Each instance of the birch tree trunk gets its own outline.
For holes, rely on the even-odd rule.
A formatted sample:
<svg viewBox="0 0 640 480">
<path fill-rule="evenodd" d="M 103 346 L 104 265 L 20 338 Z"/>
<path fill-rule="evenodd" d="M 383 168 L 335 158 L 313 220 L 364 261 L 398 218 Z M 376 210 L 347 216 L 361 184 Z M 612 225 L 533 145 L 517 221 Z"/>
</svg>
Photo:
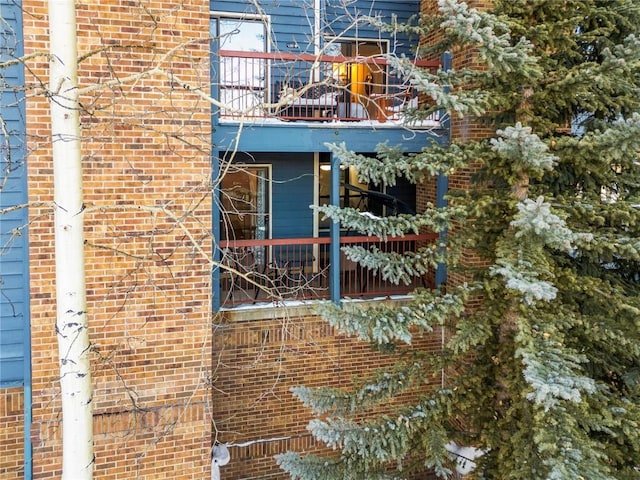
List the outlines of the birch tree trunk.
<svg viewBox="0 0 640 480">
<path fill-rule="evenodd" d="M 56 290 L 57 309 L 56 330 L 58 340 L 63 423 L 63 479 L 70 480 L 92 479 L 94 462 L 93 441 L 92 388 L 90 366 L 90 348 L 87 319 L 83 241 L 83 202 L 79 112 L 77 78 L 77 49 L 75 0 L 49 0 L 50 62 L 50 101 L 54 182 Z"/>
</svg>

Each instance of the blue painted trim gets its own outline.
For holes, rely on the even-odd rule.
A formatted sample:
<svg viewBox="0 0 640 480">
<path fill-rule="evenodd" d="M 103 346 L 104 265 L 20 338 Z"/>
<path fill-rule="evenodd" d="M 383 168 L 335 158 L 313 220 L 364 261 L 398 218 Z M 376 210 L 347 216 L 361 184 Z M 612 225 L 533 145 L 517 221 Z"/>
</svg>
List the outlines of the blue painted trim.
<svg viewBox="0 0 640 480">
<path fill-rule="evenodd" d="M 33 419 L 32 394 L 32 384 L 31 325 L 30 318 L 29 289 L 27 289 L 27 294 L 25 299 L 26 317 L 26 326 L 25 324 L 26 333 L 23 346 L 24 350 L 24 389 L 23 393 L 24 399 L 24 480 L 32 480 L 32 468 L 33 448 L 31 440 L 31 427 Z M 25 274 L 25 280 L 30 286 L 29 268 Z M 29 262 L 27 253 L 25 262 Z M 28 238 L 28 230 L 24 233 Z"/>
<path fill-rule="evenodd" d="M 437 179 L 436 190 L 436 206 L 439 208 L 444 207 L 448 204 L 444 197 L 448 190 L 448 176 L 439 174 Z M 435 275 L 435 284 L 437 288 L 446 283 L 447 277 L 447 268 L 446 263 L 439 263 L 436 268 Z M 441 243 L 446 243 L 447 237 L 447 230 L 445 229 L 440 233 L 440 237 L 439 239 Z"/>
<path fill-rule="evenodd" d="M 436 186 L 436 207 L 441 208 L 445 207 L 449 204 L 446 199 L 446 195 L 448 191 L 449 181 L 448 174 L 444 176 L 441 172 L 438 176 Z M 447 268 L 446 263 L 441 263 L 436 267 L 435 278 L 435 284 L 437 288 L 445 284 L 447 280 Z M 450 52 L 445 52 L 442 56 L 442 68 L 446 71 L 451 68 L 453 56 Z M 445 115 L 442 125 L 446 130 L 448 134 L 447 144 L 451 144 L 451 132 L 450 117 Z M 440 233 L 440 242 L 446 244 L 448 231 L 446 229 Z"/>
<path fill-rule="evenodd" d="M 331 222 L 330 231 L 331 244 L 330 245 L 330 298 L 336 305 L 340 305 L 340 226 L 339 222 L 335 220 Z M 331 178 L 330 201 L 331 205 L 340 206 L 340 160 L 336 155 L 330 154 Z"/>
<path fill-rule="evenodd" d="M 25 339 L 25 350 L 28 349 L 29 353 L 24 360 L 25 365 L 24 398 L 24 480 L 32 480 L 32 470 L 33 447 L 31 441 L 31 426 L 33 417 L 32 398 L 32 379 L 31 348 L 30 323 L 28 321 L 29 334 Z"/>
<path fill-rule="evenodd" d="M 212 308 L 215 313 L 219 312 L 222 304 L 221 299 L 220 270 L 218 264 L 221 259 L 221 252 L 219 248 L 221 215 L 220 208 L 220 158 L 221 151 L 216 145 L 216 134 L 219 118 L 218 114 L 214 109 L 218 107 L 212 106 L 211 116 L 212 122 L 212 135 L 211 133 L 212 154 L 212 181 L 213 185 L 212 194 L 212 210 L 211 215 L 213 240 L 212 251 L 214 265 L 212 269 Z M 218 78 L 219 66 L 219 57 L 211 55 L 210 69 L 211 89 L 211 94 L 212 98 L 219 98 Z M 211 52 L 217 52 L 218 48 L 218 44 L 216 26 L 216 22 L 214 18 L 210 22 L 210 38 L 212 39 L 210 43 Z"/>
<path fill-rule="evenodd" d="M 219 41 L 217 35 L 217 20 L 214 18 L 210 20 L 210 52 L 215 52 L 210 55 L 210 92 L 211 98 L 218 99 L 220 98 L 219 84 L 220 58 L 217 54 L 219 47 Z M 219 109 L 213 105 L 211 105 L 212 111 L 211 116 L 213 131 L 215 131 L 219 123 Z M 212 134 L 212 145 L 216 146 L 214 142 L 214 137 Z"/>
<path fill-rule="evenodd" d="M 327 144 L 331 144 L 345 142 L 351 151 L 362 152 L 373 152 L 379 143 L 386 142 L 392 146 L 399 146 L 407 152 L 420 152 L 424 146 L 433 142 L 445 145 L 448 140 L 447 130 L 442 128 L 407 134 L 406 130 L 401 128 L 387 127 L 374 128 L 370 126 L 345 125 L 337 126 L 330 123 L 308 122 L 282 122 L 283 125 L 264 124 L 256 123 L 243 126 L 242 134 L 238 140 L 238 124 L 218 124 L 215 137 L 217 147 L 222 151 L 235 149 L 247 152 L 328 152 Z"/>
<path fill-rule="evenodd" d="M 214 312 L 219 312 L 221 307 L 221 296 L 220 273 L 220 269 L 218 265 L 221 259 L 221 252 L 219 246 L 221 236 L 220 233 L 221 214 L 220 207 L 220 151 L 214 148 L 212 151 L 212 177 L 213 181 L 212 204 L 212 214 L 211 214 L 213 241 L 213 261 L 215 262 L 212 271 L 212 285 L 213 303 L 212 307 Z"/>
</svg>

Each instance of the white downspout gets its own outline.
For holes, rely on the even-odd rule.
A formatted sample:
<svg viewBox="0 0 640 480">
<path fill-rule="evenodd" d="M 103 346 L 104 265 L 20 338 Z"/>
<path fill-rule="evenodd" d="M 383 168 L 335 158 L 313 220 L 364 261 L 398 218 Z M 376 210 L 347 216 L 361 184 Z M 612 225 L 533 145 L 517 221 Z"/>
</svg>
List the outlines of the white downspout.
<svg viewBox="0 0 640 480">
<path fill-rule="evenodd" d="M 314 0 L 314 17 L 313 36 L 314 54 L 316 57 L 321 54 L 321 10 L 321 0 Z M 320 81 L 320 70 L 319 65 L 313 69 L 313 81 L 316 82 Z"/>
<path fill-rule="evenodd" d="M 316 55 L 320 54 L 321 46 L 321 0 L 314 0 L 314 54 Z"/>
</svg>

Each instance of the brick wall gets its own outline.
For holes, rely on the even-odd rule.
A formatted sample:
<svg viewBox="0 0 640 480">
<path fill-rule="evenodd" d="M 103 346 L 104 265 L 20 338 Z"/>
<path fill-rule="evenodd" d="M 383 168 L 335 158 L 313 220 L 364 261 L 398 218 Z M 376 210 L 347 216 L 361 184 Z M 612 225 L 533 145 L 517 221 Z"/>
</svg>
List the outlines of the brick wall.
<svg viewBox="0 0 640 480">
<path fill-rule="evenodd" d="M 463 118 L 455 117 L 451 119 L 451 125 L 452 129 L 451 136 L 454 141 L 467 141 L 485 138 L 493 134 L 492 127 L 471 116 L 467 116 Z M 482 68 L 482 64 L 478 61 L 476 51 L 470 48 L 463 49 L 452 52 L 453 56 L 452 67 L 455 71 L 464 68 Z M 437 10 L 437 0 L 423 0 L 421 4 L 421 13 L 426 16 L 434 14 Z M 491 7 L 491 2 L 486 0 L 466 0 L 468 7 L 480 10 L 485 10 Z M 434 43 L 441 39 L 439 32 L 431 32 L 430 34 L 421 38 L 421 45 L 429 45 Z M 461 183 L 466 181 L 458 179 L 454 176 L 451 181 Z M 468 180 L 468 172 L 462 172 L 461 177 Z"/>
<path fill-rule="evenodd" d="M 208 479 L 211 439 L 238 444 L 255 442 L 231 448 L 232 462 L 222 470 L 225 480 L 263 476 L 285 478 L 273 462 L 273 455 L 291 449 L 301 451 L 316 449 L 305 429 L 311 414 L 288 392 L 291 385 L 348 385 L 354 375 L 391 362 L 391 358 L 372 356 L 369 345 L 339 336 L 310 311 L 287 312 L 272 309 L 255 317 L 237 312 L 211 320 L 210 254 L 210 106 L 190 85 L 208 92 L 208 2 L 88 0 L 78 3 L 80 88 L 106 84 L 82 95 L 82 113 L 88 309 L 93 348 L 94 418 L 96 478 L 131 479 Z M 36 55 L 27 62 L 29 97 L 27 104 L 29 147 L 31 317 L 33 352 L 33 413 L 34 479 L 59 478 L 61 473 L 61 429 L 55 320 L 50 129 L 45 91 L 47 80 L 47 51 L 47 3 L 43 0 L 24 0 L 25 53 Z M 0 413 L 3 453 L 1 479 L 22 478 L 21 392 L 10 392 Z M 438 350 L 440 334 L 417 339 L 415 347 Z M 152 66 L 174 75 L 144 75 Z"/>
<path fill-rule="evenodd" d="M 79 69 L 80 89 L 112 82 L 81 95 L 82 111 L 87 286 L 94 387 L 96 478 L 204 478 L 208 475 L 211 428 L 210 399 L 210 267 L 206 258 L 210 251 L 210 105 L 184 84 L 209 91 L 209 2 L 89 0 L 78 3 Z M 52 174 L 48 104 L 42 93 L 47 84 L 47 58 L 41 55 L 27 62 L 27 82 L 31 88 L 27 108 L 29 147 L 29 170 L 31 255 L 34 425 L 34 478 L 59 478 L 61 471 L 61 432 L 55 320 L 52 209 Z M 47 51 L 47 2 L 40 0 L 24 0 L 25 54 Z M 151 67 L 162 69 L 160 74 L 144 75 Z M 19 471 L 1 478 L 21 478 Z"/>
<path fill-rule="evenodd" d="M 311 417 L 310 412 L 290 393 L 290 388 L 297 385 L 348 388 L 356 376 L 371 372 L 373 368 L 388 366 L 397 358 L 396 354 L 386 355 L 373 353 L 369 344 L 350 337 L 340 336 L 308 306 L 288 309 L 242 310 L 222 314 L 215 320 L 213 340 L 214 389 L 212 409 L 215 420 L 214 436 L 218 442 L 234 444 L 230 449 L 231 462 L 221 468 L 221 476 L 226 480 L 262 478 L 288 478 L 276 465 L 273 456 L 287 451 L 312 452 L 322 450 L 305 429 Z M 441 334 L 435 333 L 414 339 L 413 348 L 437 351 L 441 345 Z M 438 375 L 434 377 L 435 384 L 442 379 Z"/>
<path fill-rule="evenodd" d="M 482 139 L 492 135 L 493 131 L 490 126 L 476 118 L 467 116 L 463 118 L 455 116 L 450 119 L 451 136 L 452 142 L 461 142 Z M 477 55 L 473 49 L 453 51 L 452 69 L 457 70 L 464 68 L 482 68 L 477 61 Z M 470 188 L 470 177 L 477 171 L 477 167 L 472 167 L 456 172 L 449 177 L 449 190 L 466 190 Z M 436 187 L 435 189 L 435 179 L 418 186 L 418 207 L 423 207 L 427 201 L 435 204 Z M 421 14 L 427 16 L 436 14 L 438 10 L 436 0 L 422 0 L 421 5 Z M 420 45 L 425 46 L 434 44 L 442 39 L 442 34 L 436 30 L 420 38 Z M 491 2 L 479 0 L 471 0 L 466 2 L 470 8 L 484 9 L 489 8 Z M 426 59 L 432 60 L 437 58 L 428 58 Z"/>
<path fill-rule="evenodd" d="M 0 479 L 16 478 L 22 475 L 23 467 L 23 449 L 24 441 L 23 432 L 24 418 L 23 414 L 24 408 L 24 398 L 22 388 L 3 389 L 0 396 L 0 443 L 2 454 L 0 457 Z"/>
<path fill-rule="evenodd" d="M 452 142 L 464 142 L 478 140 L 492 136 L 495 132 L 490 123 L 481 121 L 483 119 L 469 116 L 462 118 L 455 117 L 451 119 L 451 136 Z M 449 178 L 449 191 L 468 191 L 471 187 L 471 176 L 478 171 L 480 165 L 471 165 L 467 168 L 454 172 Z M 478 61 L 475 49 L 468 48 L 463 50 L 453 51 L 452 69 L 457 70 L 464 68 L 482 68 Z M 469 250 L 462 253 L 461 264 L 465 266 L 481 266 L 486 265 L 486 261 L 478 257 L 475 252 Z M 421 13 L 425 15 L 434 14 L 437 10 L 437 0 L 423 0 L 421 4 Z M 483 10 L 490 8 L 492 2 L 485 0 L 467 0 L 468 7 Z M 468 280 L 468 276 L 453 272 L 449 272 L 448 283 L 456 285 Z M 437 31 L 421 39 L 421 44 L 428 45 L 438 41 L 441 37 Z M 420 189 L 428 193 L 433 187 L 429 183 Z M 455 227 L 449 234 L 455 235 Z"/>
</svg>

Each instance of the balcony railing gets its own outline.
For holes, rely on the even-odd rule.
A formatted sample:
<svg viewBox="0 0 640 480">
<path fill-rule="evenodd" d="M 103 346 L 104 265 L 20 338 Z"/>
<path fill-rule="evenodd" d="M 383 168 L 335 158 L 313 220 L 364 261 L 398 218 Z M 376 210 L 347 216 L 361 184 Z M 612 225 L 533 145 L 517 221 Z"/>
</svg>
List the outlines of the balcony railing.
<svg viewBox="0 0 640 480">
<path fill-rule="evenodd" d="M 220 101 L 225 106 L 219 110 L 220 120 L 267 119 L 282 121 L 361 122 L 365 121 L 401 123 L 407 110 L 418 106 L 419 97 L 410 84 L 392 73 L 386 59 L 378 57 L 355 57 L 317 56 L 306 54 L 266 53 L 220 50 L 216 82 Z M 421 124 L 431 127 L 439 125 L 439 114 L 437 112 Z M 423 68 L 435 69 L 439 67 L 439 62 L 415 62 Z"/>
<path fill-rule="evenodd" d="M 223 267 L 220 273 L 222 307 L 231 307 L 246 304 L 277 301 L 325 299 L 330 298 L 329 280 L 330 276 L 330 238 L 298 238 L 294 239 L 249 240 L 225 240 L 220 242 Z M 382 273 L 369 270 L 350 260 L 341 251 L 340 268 L 340 293 L 343 298 L 367 298 L 406 294 L 418 286 L 432 286 L 428 277 L 419 278 L 409 285 L 401 284 L 397 285 L 383 278 Z M 385 252 L 405 253 L 436 242 L 437 234 L 421 234 L 395 238 L 383 241 L 376 237 L 362 236 L 346 236 L 341 238 L 341 245 L 356 245 L 368 248 L 374 246 Z"/>
</svg>

